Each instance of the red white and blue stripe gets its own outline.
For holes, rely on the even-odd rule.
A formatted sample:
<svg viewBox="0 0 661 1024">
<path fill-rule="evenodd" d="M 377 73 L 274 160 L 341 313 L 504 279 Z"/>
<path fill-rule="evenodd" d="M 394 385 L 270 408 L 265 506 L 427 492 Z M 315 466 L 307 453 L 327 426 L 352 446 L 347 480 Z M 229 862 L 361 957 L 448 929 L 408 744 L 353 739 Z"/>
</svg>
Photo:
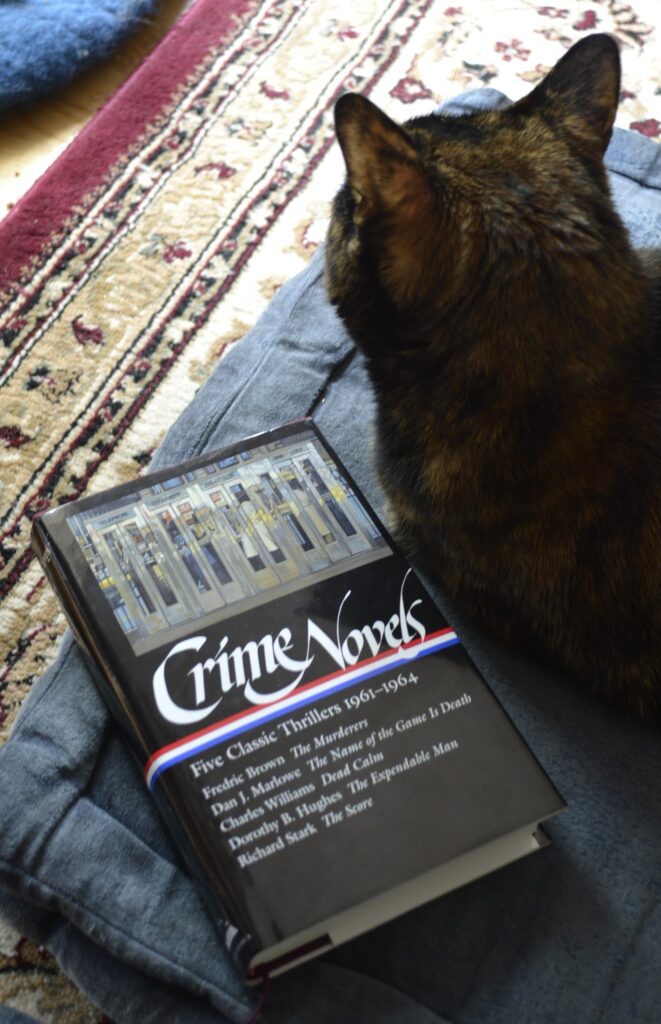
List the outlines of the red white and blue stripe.
<svg viewBox="0 0 661 1024">
<path fill-rule="evenodd" d="M 453 629 L 445 628 L 428 636 L 422 641 L 414 641 L 401 648 L 391 649 L 358 663 L 350 669 L 342 669 L 306 684 L 285 697 L 268 704 L 246 709 L 159 749 L 150 758 L 143 769 L 148 788 L 153 789 L 156 780 L 164 770 L 222 743 L 228 742 L 245 732 L 266 724 L 365 681 L 378 674 L 388 671 L 393 672 L 437 651 L 461 643 Z"/>
</svg>

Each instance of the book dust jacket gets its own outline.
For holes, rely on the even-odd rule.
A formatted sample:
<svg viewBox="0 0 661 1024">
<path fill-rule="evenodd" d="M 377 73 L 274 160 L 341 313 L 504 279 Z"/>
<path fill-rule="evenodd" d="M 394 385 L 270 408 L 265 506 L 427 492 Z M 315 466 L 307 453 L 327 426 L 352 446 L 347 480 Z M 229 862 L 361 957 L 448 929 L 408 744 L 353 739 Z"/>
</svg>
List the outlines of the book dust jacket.
<svg viewBox="0 0 661 1024">
<path fill-rule="evenodd" d="M 377 908 L 367 927 L 428 898 L 406 893 L 415 880 L 524 828 L 529 830 L 564 806 L 561 799 L 472 664 L 460 642 L 310 420 L 302 421 L 47 513 L 36 522 L 33 544 L 82 644 L 93 661 L 101 690 L 125 729 L 152 792 L 188 862 L 201 884 L 228 945 L 249 975 L 254 958 L 276 950 L 275 966 L 312 955 L 366 928 L 350 918 L 356 908 Z M 393 890 L 401 895 L 389 911 L 380 905 Z M 332 923 L 342 922 L 342 939 L 333 936 Z"/>
</svg>

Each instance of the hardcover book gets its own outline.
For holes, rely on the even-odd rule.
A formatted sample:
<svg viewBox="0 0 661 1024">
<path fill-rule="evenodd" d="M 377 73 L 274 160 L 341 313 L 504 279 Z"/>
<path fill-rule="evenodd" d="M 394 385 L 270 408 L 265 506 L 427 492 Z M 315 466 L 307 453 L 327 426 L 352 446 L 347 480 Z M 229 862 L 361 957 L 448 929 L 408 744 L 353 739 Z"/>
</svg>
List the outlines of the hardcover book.
<svg viewBox="0 0 661 1024">
<path fill-rule="evenodd" d="M 172 834 L 204 892 L 225 942 L 249 981 L 278 973 L 546 844 L 540 824 L 563 808 L 563 801 L 466 654 L 459 640 L 311 420 L 304 420 L 48 512 L 34 522 L 33 546 L 88 657 L 102 693 L 125 732 Z"/>
</svg>

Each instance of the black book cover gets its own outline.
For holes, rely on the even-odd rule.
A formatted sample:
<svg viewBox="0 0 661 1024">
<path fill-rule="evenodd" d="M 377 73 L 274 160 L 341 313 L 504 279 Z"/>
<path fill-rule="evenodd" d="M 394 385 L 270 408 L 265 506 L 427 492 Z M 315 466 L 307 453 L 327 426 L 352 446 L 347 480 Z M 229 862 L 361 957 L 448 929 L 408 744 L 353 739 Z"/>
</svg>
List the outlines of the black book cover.
<svg viewBox="0 0 661 1024">
<path fill-rule="evenodd" d="M 467 656 L 458 639 L 311 421 L 302 421 L 46 513 L 34 523 L 33 545 L 94 668 L 101 690 L 126 732 L 171 831 L 207 896 L 215 919 L 248 978 L 276 972 L 544 844 L 537 824 L 563 808 L 562 800 Z"/>
</svg>

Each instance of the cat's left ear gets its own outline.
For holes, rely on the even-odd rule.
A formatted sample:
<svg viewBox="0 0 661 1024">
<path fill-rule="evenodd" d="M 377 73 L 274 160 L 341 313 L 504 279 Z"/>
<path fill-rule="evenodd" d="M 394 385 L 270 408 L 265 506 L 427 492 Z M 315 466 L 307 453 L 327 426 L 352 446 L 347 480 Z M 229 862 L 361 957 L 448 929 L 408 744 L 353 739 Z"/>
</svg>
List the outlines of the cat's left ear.
<svg viewBox="0 0 661 1024">
<path fill-rule="evenodd" d="M 427 189 L 425 175 L 417 153 L 405 130 L 389 118 L 373 103 L 362 95 L 349 93 L 340 97 L 335 106 L 335 122 L 337 137 L 343 153 L 347 169 L 348 180 L 356 200 L 356 220 L 360 220 L 376 210 L 383 212 L 393 211 L 404 212 L 407 208 L 424 200 Z"/>
<path fill-rule="evenodd" d="M 602 157 L 609 143 L 619 100 L 620 84 L 620 60 L 618 46 L 613 38 L 605 34 L 593 34 L 576 43 L 554 67 L 545 78 L 527 97 L 515 104 L 513 109 L 526 113 L 540 112 L 547 119 L 560 125 L 583 151 L 589 155 Z"/>
</svg>

